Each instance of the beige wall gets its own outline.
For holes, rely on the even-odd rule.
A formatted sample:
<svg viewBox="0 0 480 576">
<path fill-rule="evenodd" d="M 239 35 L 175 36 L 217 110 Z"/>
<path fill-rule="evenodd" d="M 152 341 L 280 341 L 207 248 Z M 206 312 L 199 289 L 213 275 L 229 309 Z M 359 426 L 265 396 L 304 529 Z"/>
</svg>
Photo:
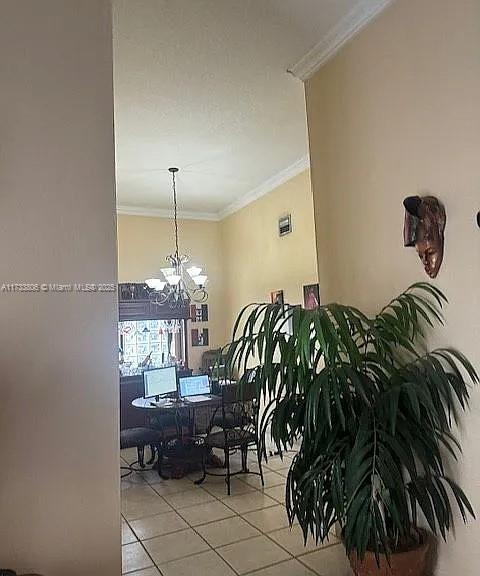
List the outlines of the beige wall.
<svg viewBox="0 0 480 576">
<path fill-rule="evenodd" d="M 438 333 L 437 340 L 461 348 L 479 367 L 480 317 L 480 231 L 475 224 L 475 216 L 480 207 L 480 57 L 480 3 L 476 0 L 398 0 L 306 84 L 307 108 L 311 151 L 313 188 L 317 222 L 320 283 L 327 299 L 351 303 L 373 312 L 389 298 L 416 280 L 427 280 L 414 249 L 404 249 L 402 239 L 403 212 L 402 201 L 405 196 L 420 193 L 431 193 L 444 201 L 447 214 L 445 262 L 435 283 L 449 296 L 446 331 Z M 480 524 L 472 522 L 467 528 L 458 522 L 457 537 L 441 549 L 438 575 L 477 576 L 480 563 Z M 478 390 L 473 393 L 471 412 L 464 420 L 461 436 L 465 452 L 457 474 L 479 513 L 480 507 L 480 460 L 478 455 L 480 436 L 480 399 Z"/>
<path fill-rule="evenodd" d="M 165 256 L 174 251 L 173 238 L 174 233 L 172 220 L 165 218 L 119 215 L 117 224 L 118 232 L 118 248 L 119 282 L 135 281 L 140 283 L 147 278 L 157 276 L 161 268 L 166 266 Z M 202 265 L 209 278 L 208 290 L 209 322 L 192 324 L 196 328 L 209 328 L 210 349 L 224 345 L 224 334 L 223 275 L 221 267 L 221 249 L 219 224 L 215 222 L 195 220 L 180 220 L 179 225 L 180 252 L 189 254 L 192 264 Z M 199 368 L 202 354 L 208 347 L 191 347 L 191 339 L 189 333 L 189 366 L 195 369 Z"/>
<path fill-rule="evenodd" d="M 68 293 L 1 293 L 0 298 L 0 567 L 53 576 L 119 576 L 120 571 L 119 459 L 118 454 L 118 384 L 115 343 L 116 292 L 96 294 Z M 112 68 L 110 3 L 106 0 L 77 1 L 73 0 L 5 0 L 1 3 L 0 34 L 0 131 L 2 135 L 0 147 L 0 283 L 23 283 L 116 282 Z"/>
<path fill-rule="evenodd" d="M 238 313 L 245 304 L 257 301 L 269 301 L 271 291 L 283 288 L 286 302 L 297 304 L 303 303 L 303 285 L 317 282 L 317 269 L 312 196 L 309 171 L 305 171 L 266 195 L 219 222 L 184 220 L 180 222 L 180 248 L 190 255 L 192 262 L 202 264 L 209 276 L 209 307 L 210 321 L 203 326 L 210 328 L 210 348 L 224 345 L 230 337 L 233 325 Z M 120 215 L 118 219 L 118 257 L 120 282 L 141 281 L 158 273 L 166 254 L 172 251 L 173 228 L 171 219 Z M 285 213 L 292 213 L 293 231 L 290 235 L 280 238 L 278 234 L 278 218 Z M 190 367 L 199 368 L 201 355 L 205 348 L 195 348 L 189 347 Z M 193 324 L 197 328 L 203 324 Z"/>
<path fill-rule="evenodd" d="M 225 280 L 226 305 L 225 309 L 227 334 L 230 335 L 235 320 L 242 307 L 249 303 L 270 301 L 270 291 L 283 289 L 285 301 L 292 304 L 303 304 L 303 285 L 317 282 L 316 252 L 312 196 L 309 171 L 305 171 L 264 196 L 223 220 L 221 226 Z M 278 217 L 288 213 L 292 215 L 292 233 L 283 237 L 278 236 Z"/>
</svg>

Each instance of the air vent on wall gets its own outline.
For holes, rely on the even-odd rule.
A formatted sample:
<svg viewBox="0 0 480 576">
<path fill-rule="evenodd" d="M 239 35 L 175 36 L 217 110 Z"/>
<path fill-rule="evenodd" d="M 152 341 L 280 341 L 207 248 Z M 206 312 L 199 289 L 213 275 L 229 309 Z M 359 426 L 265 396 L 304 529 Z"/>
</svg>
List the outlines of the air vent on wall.
<svg viewBox="0 0 480 576">
<path fill-rule="evenodd" d="M 292 230 L 291 219 L 291 215 L 289 214 L 279 218 L 278 224 L 279 228 L 279 234 L 281 237 L 286 235 L 289 234 Z"/>
</svg>

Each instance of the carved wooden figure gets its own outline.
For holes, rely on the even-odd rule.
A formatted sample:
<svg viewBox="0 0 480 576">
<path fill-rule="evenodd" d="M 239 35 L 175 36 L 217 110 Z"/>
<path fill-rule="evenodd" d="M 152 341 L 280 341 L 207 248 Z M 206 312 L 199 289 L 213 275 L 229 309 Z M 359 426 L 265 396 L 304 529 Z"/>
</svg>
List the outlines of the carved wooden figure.
<svg viewBox="0 0 480 576">
<path fill-rule="evenodd" d="M 404 236 L 404 246 L 415 246 L 418 254 L 424 266 L 426 272 L 430 278 L 435 278 L 442 264 L 444 248 L 444 233 L 446 222 L 446 215 L 444 207 L 437 198 L 430 196 L 409 196 L 403 202 L 405 209 Z"/>
</svg>

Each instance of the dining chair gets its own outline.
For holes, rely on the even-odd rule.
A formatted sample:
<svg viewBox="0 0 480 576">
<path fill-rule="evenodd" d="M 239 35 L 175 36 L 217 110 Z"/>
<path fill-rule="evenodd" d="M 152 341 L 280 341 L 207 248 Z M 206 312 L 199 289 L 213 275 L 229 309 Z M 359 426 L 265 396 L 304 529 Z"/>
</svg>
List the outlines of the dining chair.
<svg viewBox="0 0 480 576">
<path fill-rule="evenodd" d="M 259 403 L 254 382 L 246 382 L 240 388 L 237 383 L 222 385 L 221 390 L 221 405 L 213 414 L 208 428 L 203 440 L 204 453 L 202 462 L 203 476 L 194 483 L 199 484 L 205 481 L 207 475 L 218 476 L 225 476 L 228 496 L 231 492 L 231 476 L 248 473 L 260 475 L 262 486 L 264 485 L 262 466 L 262 453 L 260 446 L 258 424 Z M 207 472 L 207 457 L 212 449 L 219 449 L 224 451 L 226 474 Z M 250 471 L 248 467 L 248 453 L 253 447 L 256 451 L 259 472 Z M 241 454 L 241 470 L 231 472 L 230 456 L 238 450 Z M 221 410 L 220 415 L 217 410 Z"/>
</svg>

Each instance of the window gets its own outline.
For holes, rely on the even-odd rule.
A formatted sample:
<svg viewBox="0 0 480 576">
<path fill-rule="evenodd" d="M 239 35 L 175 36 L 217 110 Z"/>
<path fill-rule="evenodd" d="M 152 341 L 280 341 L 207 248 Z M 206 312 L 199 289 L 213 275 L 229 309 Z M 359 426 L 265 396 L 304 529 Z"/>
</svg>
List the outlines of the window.
<svg viewBox="0 0 480 576">
<path fill-rule="evenodd" d="M 177 360 L 182 360 L 182 323 L 176 320 L 143 320 L 141 321 L 124 321 L 118 323 L 118 336 L 119 352 L 123 354 L 124 363 L 133 367 L 138 366 L 150 354 L 153 365 L 160 366 L 173 357 Z"/>
</svg>

